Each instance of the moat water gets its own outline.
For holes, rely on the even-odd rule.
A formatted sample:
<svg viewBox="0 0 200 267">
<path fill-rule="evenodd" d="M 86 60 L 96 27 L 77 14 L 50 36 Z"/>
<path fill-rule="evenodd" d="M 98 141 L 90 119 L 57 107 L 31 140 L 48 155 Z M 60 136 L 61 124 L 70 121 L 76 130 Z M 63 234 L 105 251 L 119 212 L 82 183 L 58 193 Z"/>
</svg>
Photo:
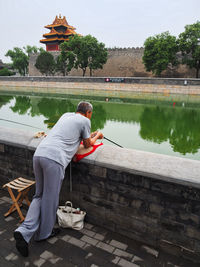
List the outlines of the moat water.
<svg viewBox="0 0 200 267">
<path fill-rule="evenodd" d="M 126 148 L 128 148 L 193 159 L 200 160 L 200 99 L 193 97 L 192 101 L 185 96 L 176 98 L 172 96 L 165 96 L 161 98 L 143 97 L 120 99 L 122 98 L 104 98 L 90 97 L 85 94 L 84 99 L 89 99 L 94 107 L 93 117 L 91 121 L 92 127 L 92 131 L 101 130 L 106 137 Z M 40 130 L 49 131 L 64 112 L 74 112 L 78 102 L 82 99 L 78 95 L 74 96 L 57 97 L 49 95 L 42 96 L 26 95 L 15 95 L 0 93 L 0 125 L 12 128 L 18 128 L 28 130 L 34 133 Z M 113 145 L 104 139 L 104 143 Z"/>
</svg>

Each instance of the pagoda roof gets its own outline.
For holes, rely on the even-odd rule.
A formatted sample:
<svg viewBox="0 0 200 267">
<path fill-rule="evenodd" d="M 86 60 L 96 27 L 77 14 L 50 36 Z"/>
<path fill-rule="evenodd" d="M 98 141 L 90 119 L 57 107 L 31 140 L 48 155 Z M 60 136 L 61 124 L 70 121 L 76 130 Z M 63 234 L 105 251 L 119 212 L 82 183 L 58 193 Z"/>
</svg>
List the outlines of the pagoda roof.
<svg viewBox="0 0 200 267">
<path fill-rule="evenodd" d="M 53 28 L 52 28 L 50 33 L 43 34 L 43 37 L 48 37 L 57 35 L 58 36 L 64 36 L 75 35 L 77 34 L 74 30 L 70 29 L 66 29 L 66 31 L 64 32 L 59 32 L 57 31 Z"/>
<path fill-rule="evenodd" d="M 44 39 L 40 40 L 41 43 L 45 43 L 57 41 L 67 41 L 70 39 L 68 38 L 47 38 L 49 39 Z"/>
<path fill-rule="evenodd" d="M 75 27 L 69 25 L 67 21 L 65 16 L 64 15 L 62 19 L 61 15 L 58 16 L 60 17 L 56 16 L 56 17 L 52 24 L 48 25 L 45 26 L 45 28 L 51 29 L 53 28 L 60 27 L 60 26 L 74 30 L 77 28 L 73 28 Z"/>
<path fill-rule="evenodd" d="M 43 34 L 43 37 L 47 39 L 44 39 L 40 40 L 40 42 L 45 44 L 53 42 L 58 42 L 60 43 L 64 41 L 68 41 L 70 36 L 78 35 L 81 36 L 75 32 L 75 27 L 69 25 L 67 21 L 65 16 L 61 17 L 61 15 L 58 16 L 60 17 L 56 16 L 52 24 L 46 26 L 44 27 L 50 29 L 50 32 L 45 34 Z"/>
</svg>

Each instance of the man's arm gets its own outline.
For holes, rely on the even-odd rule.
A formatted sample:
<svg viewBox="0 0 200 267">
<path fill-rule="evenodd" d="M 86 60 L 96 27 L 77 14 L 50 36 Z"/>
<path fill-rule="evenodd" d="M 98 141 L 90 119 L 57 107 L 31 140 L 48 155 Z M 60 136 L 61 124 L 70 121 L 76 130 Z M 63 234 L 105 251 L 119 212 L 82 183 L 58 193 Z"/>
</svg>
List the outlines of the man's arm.
<svg viewBox="0 0 200 267">
<path fill-rule="evenodd" d="M 95 143 L 97 139 L 101 139 L 103 138 L 103 134 L 101 132 L 97 132 L 97 131 L 93 133 L 91 133 L 91 136 L 87 139 L 83 139 L 83 144 L 85 148 L 87 148 L 95 144 Z"/>
</svg>

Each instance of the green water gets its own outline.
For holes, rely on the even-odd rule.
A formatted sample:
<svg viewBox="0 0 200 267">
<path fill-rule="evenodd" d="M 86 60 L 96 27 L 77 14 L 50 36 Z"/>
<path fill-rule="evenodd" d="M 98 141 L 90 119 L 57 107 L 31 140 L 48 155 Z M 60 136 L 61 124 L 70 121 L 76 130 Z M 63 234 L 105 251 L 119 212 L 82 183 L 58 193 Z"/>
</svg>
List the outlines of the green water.
<svg viewBox="0 0 200 267">
<path fill-rule="evenodd" d="M 95 96 L 93 98 L 84 96 L 85 100 L 89 98 L 94 107 L 92 122 L 92 131 L 97 130 L 101 130 L 107 138 L 111 139 L 124 147 L 164 154 L 200 160 L 200 99 L 194 97 L 192 102 L 187 96 L 176 99 L 173 97 L 166 97 L 158 98 L 158 96 L 145 98 L 141 95 L 135 98 L 113 98 L 106 102 L 104 97 L 99 101 L 93 100 Z M 48 132 L 62 114 L 66 112 L 72 112 L 76 109 L 76 105 L 80 100 L 80 96 L 68 96 L 64 98 L 60 97 L 19 95 L 8 95 L 2 93 L 0 96 L 0 120 L 0 125 L 12 128 L 19 128 L 34 132 L 40 129 Z M 27 124 L 36 128 L 29 127 L 24 125 L 19 125 L 12 122 L 18 122 L 23 124 Z M 104 140 L 104 143 L 110 144 L 108 141 Z M 14 121 L 9 122 L 4 120 Z"/>
</svg>

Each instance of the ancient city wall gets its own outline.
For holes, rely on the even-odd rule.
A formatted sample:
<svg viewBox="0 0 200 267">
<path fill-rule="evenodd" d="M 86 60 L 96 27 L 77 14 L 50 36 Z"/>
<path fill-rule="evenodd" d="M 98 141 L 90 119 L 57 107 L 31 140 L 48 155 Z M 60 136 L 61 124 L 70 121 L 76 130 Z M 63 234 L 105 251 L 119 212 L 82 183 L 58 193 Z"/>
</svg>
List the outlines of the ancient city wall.
<svg viewBox="0 0 200 267">
<path fill-rule="evenodd" d="M 199 179 L 200 167 L 200 161 L 191 160 L 146 152 L 103 145 L 96 150 L 93 154 L 84 159 L 79 163 L 72 163 L 72 171 L 73 191 L 71 195 L 74 205 L 79 207 L 87 212 L 86 220 L 94 224 L 102 226 L 110 230 L 115 231 L 130 238 L 158 247 L 184 257 L 187 257 L 200 262 L 200 231 L 199 227 L 200 221 L 200 183 Z M 0 184 L 1 186 L 10 180 L 20 176 L 33 179 L 32 158 L 35 150 L 40 141 L 33 138 L 33 134 L 26 131 L 10 129 L 4 127 L 0 127 Z M 66 172 L 66 177 L 63 184 L 60 197 L 60 202 L 63 203 L 70 198 L 69 187 L 69 168 Z"/>
<path fill-rule="evenodd" d="M 93 72 L 93 76 L 98 77 L 107 77 L 105 76 L 112 77 L 151 77 L 153 76 L 151 72 L 146 72 L 144 65 L 142 62 L 142 57 L 144 52 L 144 48 L 124 48 L 108 49 L 108 59 L 106 64 L 104 65 L 102 70 L 97 70 Z M 180 65 L 177 69 L 167 71 L 163 73 L 162 77 L 174 77 L 178 78 L 185 77 L 195 77 L 195 70 L 189 70 L 186 66 Z M 31 55 L 29 62 L 29 76 L 39 76 L 42 74 L 36 69 L 35 64 L 37 55 Z M 74 69 L 68 74 L 71 76 L 82 76 L 82 71 Z M 55 57 L 58 56 L 59 52 L 51 52 Z M 89 69 L 86 73 L 86 76 L 89 76 Z"/>
</svg>

